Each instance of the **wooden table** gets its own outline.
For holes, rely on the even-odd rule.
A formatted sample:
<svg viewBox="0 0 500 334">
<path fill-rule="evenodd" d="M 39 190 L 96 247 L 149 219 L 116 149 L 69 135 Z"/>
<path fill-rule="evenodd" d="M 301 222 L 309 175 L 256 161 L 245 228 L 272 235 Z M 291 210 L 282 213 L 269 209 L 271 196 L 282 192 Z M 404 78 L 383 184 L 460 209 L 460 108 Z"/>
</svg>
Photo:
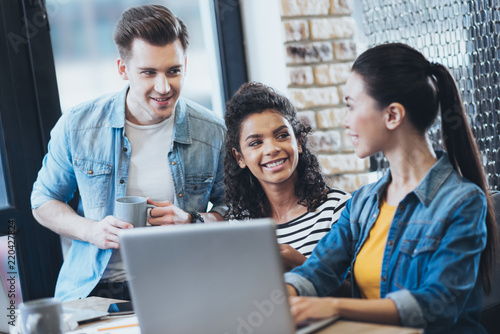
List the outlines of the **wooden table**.
<svg viewBox="0 0 500 334">
<path fill-rule="evenodd" d="M 424 332 L 418 329 L 400 327 L 357 322 L 344 320 L 340 320 L 322 330 L 317 332 L 317 334 L 348 334 L 352 333 L 361 334 L 376 334 L 380 333 L 389 334 L 419 334 Z M 89 298 L 68 302 L 67 302 L 62 305 L 75 308 L 93 309 L 97 311 L 107 311 L 110 304 L 122 301 L 120 300 L 111 299 L 96 297 L 89 297 Z M 109 317 L 98 322 L 101 324 L 109 323 L 111 327 L 113 322 L 116 322 L 117 318 L 113 317 Z M 95 325 L 95 323 L 91 324 L 85 324 L 78 327 L 78 329 L 85 329 Z M 136 331 L 133 333 L 141 334 L 138 326 Z"/>
<path fill-rule="evenodd" d="M 352 321 L 344 320 L 339 320 L 330 326 L 316 333 L 319 334 L 355 334 L 377 334 L 381 333 L 388 334 L 418 334 L 423 333 L 423 330 L 418 329 L 376 324 L 356 322 Z"/>
</svg>

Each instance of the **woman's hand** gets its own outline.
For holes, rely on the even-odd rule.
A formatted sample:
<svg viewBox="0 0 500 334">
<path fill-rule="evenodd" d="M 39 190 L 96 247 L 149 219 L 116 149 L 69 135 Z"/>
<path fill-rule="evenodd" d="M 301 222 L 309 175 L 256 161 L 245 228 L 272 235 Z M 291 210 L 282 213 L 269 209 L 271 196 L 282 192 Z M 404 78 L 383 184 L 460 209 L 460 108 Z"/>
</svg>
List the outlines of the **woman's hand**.
<svg viewBox="0 0 500 334">
<path fill-rule="evenodd" d="M 296 267 L 301 265 L 305 262 L 307 258 L 298 251 L 289 245 L 285 244 L 280 244 L 280 251 L 285 267 L 285 271 L 289 271 Z"/>
<path fill-rule="evenodd" d="M 293 317 L 296 324 L 298 324 L 308 319 L 318 319 L 331 317 L 339 314 L 337 307 L 337 300 L 334 298 L 329 298 L 325 297 L 321 298 L 317 297 L 289 297 L 291 312 Z"/>
</svg>

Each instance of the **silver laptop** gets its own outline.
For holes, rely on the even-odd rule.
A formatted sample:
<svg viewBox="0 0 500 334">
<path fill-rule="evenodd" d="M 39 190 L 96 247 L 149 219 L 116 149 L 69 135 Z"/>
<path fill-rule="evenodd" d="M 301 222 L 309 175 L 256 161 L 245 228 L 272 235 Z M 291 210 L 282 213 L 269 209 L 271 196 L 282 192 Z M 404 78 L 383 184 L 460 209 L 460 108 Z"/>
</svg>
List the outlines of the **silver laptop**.
<svg viewBox="0 0 500 334">
<path fill-rule="evenodd" d="M 295 333 L 296 329 L 290 311 L 283 278 L 283 269 L 273 222 L 269 218 L 236 224 L 220 223 L 141 228 L 120 232 L 120 249 L 127 274 L 133 305 L 137 315 L 142 334 L 173 333 L 218 333 L 222 334 L 237 333 L 269 334 L 276 333 Z M 307 333 L 331 323 L 335 319 L 329 319 L 300 329 L 297 333 Z"/>
</svg>

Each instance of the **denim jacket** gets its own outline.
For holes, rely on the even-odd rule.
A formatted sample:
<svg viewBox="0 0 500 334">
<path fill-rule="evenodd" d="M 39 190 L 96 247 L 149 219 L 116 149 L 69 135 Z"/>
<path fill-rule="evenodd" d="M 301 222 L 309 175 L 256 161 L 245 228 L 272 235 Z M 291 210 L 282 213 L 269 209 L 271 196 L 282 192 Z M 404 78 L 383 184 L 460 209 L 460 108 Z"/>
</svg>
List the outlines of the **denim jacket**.
<svg viewBox="0 0 500 334">
<path fill-rule="evenodd" d="M 100 221 L 108 215 L 113 215 L 115 199 L 126 195 L 127 181 L 131 151 L 130 143 L 124 134 L 125 116 L 125 101 L 128 87 L 119 93 L 107 95 L 90 102 L 84 103 L 63 114 L 52 131 L 47 154 L 32 190 L 31 201 L 33 210 L 51 199 L 67 202 L 72 198 L 77 187 L 80 193 L 79 214 L 93 220 Z M 225 126 L 222 120 L 205 108 L 186 99 L 180 98 L 176 106 L 174 136 L 171 150 L 167 152 L 175 190 L 175 205 L 186 211 L 206 212 L 209 201 L 213 204 L 212 211 L 224 214 L 226 209 L 224 205 L 223 164 Z M 98 282 L 104 271 L 110 258 L 112 249 L 102 250 L 87 242 L 73 240 L 60 272 L 55 295 L 62 300 L 70 300 L 86 297 Z"/>
<path fill-rule="evenodd" d="M 380 297 L 394 300 L 402 326 L 426 328 L 426 333 L 486 333 L 479 323 L 482 300 L 482 290 L 481 277 L 478 273 L 481 253 L 486 245 L 486 200 L 483 192 L 475 185 L 461 177 L 453 168 L 445 152 L 437 152 L 439 159 L 416 188 L 399 203 L 390 227 L 382 262 Z M 296 288 L 300 296 L 329 296 L 340 286 L 354 262 L 379 214 L 379 209 L 386 187 L 392 178 L 389 171 L 382 179 L 355 192 L 343 211 L 341 217 L 328 234 L 322 239 L 309 259 L 300 267 L 285 275 L 286 281 Z M 361 298 L 355 278 L 351 276 L 354 297 Z"/>
</svg>

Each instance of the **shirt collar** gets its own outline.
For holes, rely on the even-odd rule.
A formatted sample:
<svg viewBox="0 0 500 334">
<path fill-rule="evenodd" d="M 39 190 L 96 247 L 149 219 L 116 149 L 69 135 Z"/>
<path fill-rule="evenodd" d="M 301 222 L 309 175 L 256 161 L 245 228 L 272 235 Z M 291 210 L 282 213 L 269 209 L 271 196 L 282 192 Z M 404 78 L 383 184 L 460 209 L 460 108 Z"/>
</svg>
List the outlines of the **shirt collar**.
<svg viewBox="0 0 500 334">
<path fill-rule="evenodd" d="M 453 168 L 445 151 L 437 150 L 435 152 L 438 160 L 431 168 L 412 193 L 426 206 L 430 203 L 440 188 L 442 184 L 453 171 Z M 371 190 L 370 195 L 377 195 L 379 203 L 380 202 L 387 186 L 392 179 L 390 168 L 381 179 L 376 183 L 374 188 Z"/>
<path fill-rule="evenodd" d="M 190 134 L 189 118 L 188 117 L 186 101 L 182 98 L 179 98 L 176 106 L 175 113 L 174 136 L 173 140 L 179 143 L 186 144 L 191 144 L 192 140 Z"/>
<path fill-rule="evenodd" d="M 436 151 L 436 154 L 439 160 L 433 165 L 424 178 L 420 183 L 414 190 L 415 195 L 419 198 L 421 202 L 427 206 L 432 200 L 447 178 L 453 172 L 453 168 L 450 162 L 447 154 L 443 151 Z"/>
<path fill-rule="evenodd" d="M 180 97 L 177 102 L 175 110 L 174 141 L 185 144 L 192 144 L 190 133 L 189 121 L 187 115 L 187 108 L 185 100 Z M 113 127 L 118 128 L 122 128 L 125 126 L 126 106 L 126 99 L 129 88 L 129 84 L 127 84 L 125 88 L 113 98 L 113 106 L 109 116 L 110 124 Z"/>
<path fill-rule="evenodd" d="M 125 88 L 113 98 L 113 106 L 110 111 L 109 118 L 111 127 L 118 128 L 123 128 L 125 125 L 126 100 L 127 93 L 129 89 L 129 84 L 127 84 Z"/>
</svg>

